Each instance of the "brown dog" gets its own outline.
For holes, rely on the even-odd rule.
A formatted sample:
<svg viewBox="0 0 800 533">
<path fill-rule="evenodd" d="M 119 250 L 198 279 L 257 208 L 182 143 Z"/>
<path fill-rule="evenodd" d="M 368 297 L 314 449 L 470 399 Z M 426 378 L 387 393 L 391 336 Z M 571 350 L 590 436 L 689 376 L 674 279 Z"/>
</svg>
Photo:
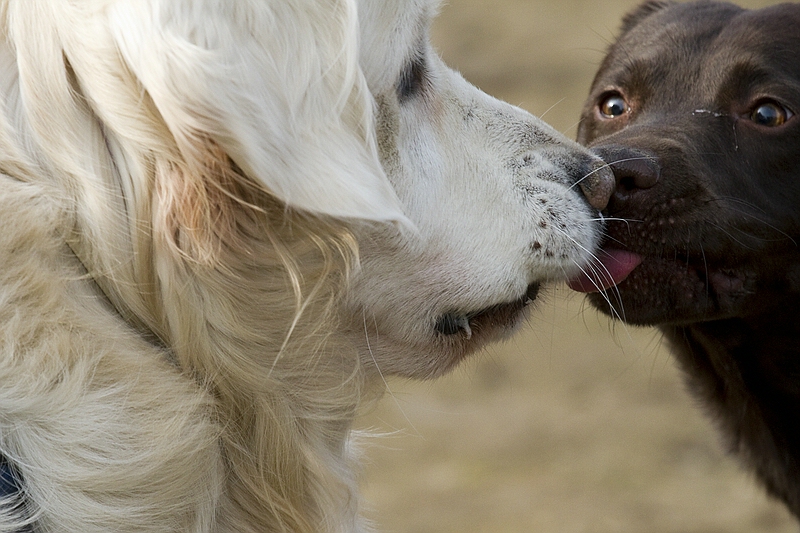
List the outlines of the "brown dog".
<svg viewBox="0 0 800 533">
<path fill-rule="evenodd" d="M 650 0 L 624 18 L 621 35 L 602 64 L 585 107 L 578 138 L 610 163 L 618 185 L 603 213 L 608 219 L 606 242 L 593 271 L 569 282 L 574 289 L 591 293 L 590 300 L 602 310 L 631 324 L 658 325 L 684 369 L 692 388 L 716 418 L 733 451 L 752 467 L 771 493 L 780 498 L 800 517 L 800 246 L 800 107 L 800 4 L 785 4 L 754 11 L 719 2 L 674 3 Z"/>
</svg>

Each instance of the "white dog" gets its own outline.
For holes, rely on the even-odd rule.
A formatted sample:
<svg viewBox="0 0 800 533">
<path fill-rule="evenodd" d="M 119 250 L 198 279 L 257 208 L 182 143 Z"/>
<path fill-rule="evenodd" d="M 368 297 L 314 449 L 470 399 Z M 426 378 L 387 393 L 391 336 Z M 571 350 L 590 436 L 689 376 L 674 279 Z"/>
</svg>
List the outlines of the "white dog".
<svg viewBox="0 0 800 533">
<path fill-rule="evenodd" d="M 349 432 L 360 401 L 379 392 L 380 373 L 426 378 L 441 374 L 478 347 L 513 330 L 542 281 L 567 277 L 586 264 L 602 230 L 596 214 L 614 181 L 598 160 L 523 111 L 489 98 L 444 66 L 427 42 L 428 25 L 436 6 L 425 0 L 0 0 L 0 262 L 0 453 L 19 488 L 5 496 L 0 531 L 73 532 L 362 532 Z"/>
</svg>

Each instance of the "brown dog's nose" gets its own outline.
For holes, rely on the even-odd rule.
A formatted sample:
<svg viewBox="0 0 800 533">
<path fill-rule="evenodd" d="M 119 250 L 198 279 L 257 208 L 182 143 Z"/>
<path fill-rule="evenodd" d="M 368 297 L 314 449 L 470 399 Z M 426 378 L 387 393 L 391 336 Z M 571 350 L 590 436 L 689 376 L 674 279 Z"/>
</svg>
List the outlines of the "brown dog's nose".
<svg viewBox="0 0 800 533">
<path fill-rule="evenodd" d="M 599 210 L 603 210 L 607 205 L 616 187 L 616 182 L 615 177 L 609 165 L 601 161 L 597 161 L 593 165 L 591 170 L 579 181 L 579 185 L 590 205 Z"/>
<path fill-rule="evenodd" d="M 651 188 L 657 184 L 660 178 L 661 170 L 657 157 L 644 151 L 618 146 L 609 146 L 592 149 L 596 154 L 606 161 L 615 178 L 615 189 L 607 203 L 624 203 L 637 193 L 642 190 Z"/>
</svg>

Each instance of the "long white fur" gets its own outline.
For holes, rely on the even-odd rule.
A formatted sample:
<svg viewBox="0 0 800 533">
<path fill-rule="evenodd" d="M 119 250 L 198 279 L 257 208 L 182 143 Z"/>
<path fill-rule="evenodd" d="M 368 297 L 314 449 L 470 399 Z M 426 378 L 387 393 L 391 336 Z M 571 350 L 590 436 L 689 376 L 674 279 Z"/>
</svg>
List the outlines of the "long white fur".
<svg viewBox="0 0 800 533">
<path fill-rule="evenodd" d="M 382 371 L 417 377 L 437 376 L 479 345 L 446 341 L 433 328 L 436 315 L 455 309 L 479 309 L 517 298 L 529 283 L 563 276 L 586 259 L 600 232 L 566 168 L 588 154 L 525 113 L 482 94 L 444 66 L 428 48 L 426 31 L 436 6 L 425 0 L 0 0 L 0 344 L 0 451 L 21 475 L 25 490 L 2 504 L 0 532 L 12 532 L 33 523 L 36 532 L 362 532 L 350 425 L 363 399 L 379 393 L 375 378 Z M 427 104 L 400 106 L 394 90 L 404 64 L 421 48 L 431 56 Z M 510 165 L 524 156 L 531 170 Z M 488 341 L 514 325 L 509 323 L 480 342 Z M 464 127 L 466 109 L 478 121 Z M 553 212 L 535 206 L 546 198 Z"/>
</svg>

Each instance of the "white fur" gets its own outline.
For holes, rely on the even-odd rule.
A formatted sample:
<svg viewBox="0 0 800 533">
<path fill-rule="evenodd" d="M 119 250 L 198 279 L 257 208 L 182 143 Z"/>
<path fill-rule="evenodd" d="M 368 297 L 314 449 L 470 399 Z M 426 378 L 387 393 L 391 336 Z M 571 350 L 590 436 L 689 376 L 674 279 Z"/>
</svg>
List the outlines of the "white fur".
<svg viewBox="0 0 800 533">
<path fill-rule="evenodd" d="M 470 330 L 472 315 L 521 298 L 530 284 L 564 277 L 586 263 L 601 229 L 575 184 L 597 161 L 527 113 L 487 97 L 445 66 L 427 44 L 427 29 L 436 7 L 426 0 L 1 0 L 0 11 L 0 222 L 0 449 L 24 479 L 24 493 L 4 503 L 0 531 L 14 531 L 28 521 L 39 532 L 361 532 L 349 425 L 364 398 L 379 394 L 379 372 L 426 378 L 441 374 L 480 346 L 513 330 L 524 313 L 492 314 Z M 424 90 L 401 102 L 397 89 L 401 74 L 415 55 L 425 57 Z M 449 313 L 464 320 L 465 330 L 448 336 L 435 329 L 438 318 Z"/>
</svg>

